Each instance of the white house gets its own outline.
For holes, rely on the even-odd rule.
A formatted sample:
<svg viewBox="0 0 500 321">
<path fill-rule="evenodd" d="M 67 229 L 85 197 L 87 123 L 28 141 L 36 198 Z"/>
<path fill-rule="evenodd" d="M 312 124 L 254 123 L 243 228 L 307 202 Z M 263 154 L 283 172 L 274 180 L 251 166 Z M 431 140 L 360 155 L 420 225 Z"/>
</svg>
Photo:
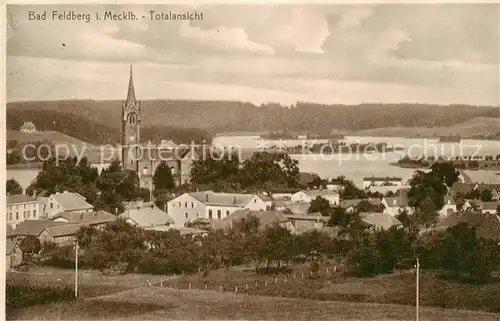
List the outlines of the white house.
<svg viewBox="0 0 500 321">
<path fill-rule="evenodd" d="M 151 230 L 157 230 L 162 231 L 169 230 L 170 227 L 174 225 L 174 220 L 164 211 L 163 211 L 154 204 L 155 203 L 149 202 L 144 203 L 142 202 L 127 203 L 125 210 L 119 217 L 124 219 L 130 224 L 144 229 Z"/>
<path fill-rule="evenodd" d="M 331 205 L 339 205 L 340 201 L 340 195 L 338 192 L 331 190 L 326 189 L 322 190 L 303 190 L 296 193 L 292 194 L 291 199 L 292 202 L 301 203 L 310 203 L 319 196 L 329 201 Z"/>
<path fill-rule="evenodd" d="M 444 204 L 443 208 L 439 211 L 439 215 L 441 216 L 445 216 L 449 214 L 457 211 L 457 206 L 452 196 L 445 196 L 444 199 Z"/>
<path fill-rule="evenodd" d="M 86 200 L 81 194 L 75 193 L 65 191 L 61 193 L 56 193 L 49 196 L 47 202 L 48 204 L 45 213 L 48 218 L 51 218 L 57 214 L 63 212 L 67 212 L 84 213 L 93 211 L 93 206 L 85 201 Z"/>
<path fill-rule="evenodd" d="M 382 199 L 382 203 L 385 207 L 383 213 L 389 214 L 390 215 L 395 216 L 405 211 L 410 214 L 414 213 L 413 212 L 413 208 L 409 206 L 407 198 L 403 197 L 385 197 Z"/>
<path fill-rule="evenodd" d="M 214 219 L 222 219 L 228 216 L 235 211 L 241 209 L 246 209 L 254 211 L 262 211 L 267 209 L 267 203 L 255 194 L 219 193 L 211 191 L 205 191 L 199 192 L 185 193 L 174 199 L 168 202 L 167 211 L 169 215 L 174 221 L 176 227 L 183 227 L 186 222 L 193 221 L 199 218 Z"/>
<path fill-rule="evenodd" d="M 500 202 L 498 201 L 492 201 L 488 202 L 483 202 L 480 204 L 481 210 L 483 214 L 497 214 L 497 209 L 500 205 Z"/>
<path fill-rule="evenodd" d="M 403 181 L 401 177 L 377 177 L 374 176 L 370 177 L 364 177 L 363 180 L 363 188 L 368 188 L 371 186 L 402 186 Z"/>
<path fill-rule="evenodd" d="M 6 214 L 6 221 L 11 227 L 15 229 L 18 224 L 26 220 L 34 220 L 39 219 L 41 215 L 40 208 L 40 203 L 36 198 L 25 195 L 8 195 L 6 198 L 7 207 Z"/>
</svg>

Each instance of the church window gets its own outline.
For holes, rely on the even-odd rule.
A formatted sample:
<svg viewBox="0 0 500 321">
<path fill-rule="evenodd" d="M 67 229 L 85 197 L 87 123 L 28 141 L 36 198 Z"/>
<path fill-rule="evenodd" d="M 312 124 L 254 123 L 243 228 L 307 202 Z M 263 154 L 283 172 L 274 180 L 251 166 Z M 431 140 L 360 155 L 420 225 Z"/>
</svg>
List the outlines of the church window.
<svg viewBox="0 0 500 321">
<path fill-rule="evenodd" d="M 184 205 L 185 205 L 185 209 L 186 208 L 188 207 L 188 203 L 186 201 Z"/>
<path fill-rule="evenodd" d="M 131 124 L 135 124 L 136 122 L 136 116 L 135 114 L 131 114 L 129 117 L 129 123 Z"/>
<path fill-rule="evenodd" d="M 188 219 L 189 217 L 189 213 L 187 212 L 185 212 L 185 218 Z"/>
</svg>

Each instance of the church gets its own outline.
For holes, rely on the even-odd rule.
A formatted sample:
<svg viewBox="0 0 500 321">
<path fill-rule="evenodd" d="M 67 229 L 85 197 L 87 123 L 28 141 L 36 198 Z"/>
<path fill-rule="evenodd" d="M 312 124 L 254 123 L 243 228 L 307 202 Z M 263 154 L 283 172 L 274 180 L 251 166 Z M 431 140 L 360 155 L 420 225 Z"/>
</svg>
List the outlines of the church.
<svg viewBox="0 0 500 321">
<path fill-rule="evenodd" d="M 150 189 L 154 189 L 153 182 L 153 177 L 157 167 L 163 161 L 170 167 L 174 181 L 177 186 L 187 183 L 190 179 L 190 167 L 194 160 L 198 159 L 199 155 L 194 149 L 187 147 L 183 148 L 170 145 L 165 146 L 161 145 L 143 144 L 140 139 L 141 119 L 141 109 L 140 102 L 136 99 L 133 79 L 132 66 L 131 64 L 127 96 L 126 101 L 123 102 L 121 112 L 121 120 L 122 126 L 121 130 L 122 160 L 122 165 L 123 169 L 137 171 L 139 178 L 141 187 Z"/>
</svg>

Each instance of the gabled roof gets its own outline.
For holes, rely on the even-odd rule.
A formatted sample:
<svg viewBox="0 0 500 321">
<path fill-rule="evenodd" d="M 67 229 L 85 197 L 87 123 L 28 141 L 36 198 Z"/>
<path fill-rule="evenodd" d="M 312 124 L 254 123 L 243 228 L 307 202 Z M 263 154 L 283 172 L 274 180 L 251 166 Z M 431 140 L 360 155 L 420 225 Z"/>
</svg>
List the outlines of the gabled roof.
<svg viewBox="0 0 500 321">
<path fill-rule="evenodd" d="M 101 224 L 110 222 L 117 219 L 117 216 L 102 210 L 97 211 L 83 213 L 63 212 L 59 213 L 50 219 L 54 220 L 58 218 L 62 218 L 66 220 L 71 223 L 80 223 L 90 225 Z"/>
<path fill-rule="evenodd" d="M 54 238 L 58 237 L 75 235 L 78 230 L 86 224 L 70 223 L 71 224 L 65 223 L 67 224 L 52 226 L 47 227 L 43 230 L 45 230 L 51 234 Z"/>
<path fill-rule="evenodd" d="M 456 205 L 456 203 L 453 197 L 448 195 L 444 196 L 444 204 L 447 205 Z"/>
<path fill-rule="evenodd" d="M 148 228 L 156 226 L 160 226 L 174 223 L 174 220 L 165 212 L 160 209 L 152 203 L 145 203 L 137 207 L 129 206 L 119 217 L 132 220 L 134 223 L 143 228 Z"/>
<path fill-rule="evenodd" d="M 484 202 L 480 203 L 481 208 L 484 210 L 496 210 L 499 205 L 500 207 L 500 202 L 498 201 L 492 201 L 488 202 Z"/>
<path fill-rule="evenodd" d="M 402 226 L 402 223 L 391 215 L 383 213 L 362 213 L 361 216 L 362 221 L 363 221 L 368 224 L 377 228 L 385 229 L 386 230 L 394 226 Z"/>
<path fill-rule="evenodd" d="M 6 255 L 10 255 L 18 243 L 18 241 L 17 240 L 13 240 L 7 239 L 6 242 Z"/>
<path fill-rule="evenodd" d="M 63 225 L 68 224 L 63 222 L 57 222 L 50 220 L 25 220 L 17 225 L 15 231 L 14 229 L 13 235 L 20 236 L 38 236 L 46 227 L 58 225 Z"/>
<path fill-rule="evenodd" d="M 81 195 L 77 193 L 67 192 L 60 193 L 56 193 L 51 195 L 50 197 L 60 204 L 62 208 L 62 211 L 69 211 L 82 210 L 93 209 L 92 205 L 86 202 L 85 198 Z"/>
<path fill-rule="evenodd" d="M 320 189 L 322 190 L 316 189 L 313 189 L 309 190 L 305 190 L 301 191 L 309 196 L 313 199 L 314 199 L 319 196 L 323 197 L 334 196 L 339 196 L 339 194 L 337 191 L 325 189 Z"/>
<path fill-rule="evenodd" d="M 15 204 L 19 203 L 36 202 L 37 200 L 37 198 L 35 197 L 31 197 L 27 195 L 22 194 L 20 195 L 7 195 L 6 197 L 6 201 L 7 205 Z"/>
<path fill-rule="evenodd" d="M 200 202 L 206 205 L 217 206 L 245 207 L 248 203 L 257 194 L 249 194 L 227 193 L 216 193 L 212 191 L 206 191 L 202 192 L 192 192 L 188 194 Z"/>
<path fill-rule="evenodd" d="M 281 223 L 288 222 L 288 219 L 282 212 L 270 210 L 268 211 L 252 211 L 244 209 L 240 209 L 242 210 L 237 210 L 227 217 L 223 219 L 213 221 L 211 226 L 215 229 L 221 229 L 230 228 L 234 222 L 240 219 L 251 215 L 255 215 L 259 219 L 261 229 L 271 225 L 275 223 Z"/>
<path fill-rule="evenodd" d="M 365 201 L 366 201 L 374 205 L 379 205 L 381 204 L 381 200 L 376 198 L 369 198 L 365 199 L 351 199 L 341 200 L 340 203 L 340 207 L 345 208 L 352 207 L 350 206 L 354 207 L 358 206 L 360 202 Z"/>
</svg>

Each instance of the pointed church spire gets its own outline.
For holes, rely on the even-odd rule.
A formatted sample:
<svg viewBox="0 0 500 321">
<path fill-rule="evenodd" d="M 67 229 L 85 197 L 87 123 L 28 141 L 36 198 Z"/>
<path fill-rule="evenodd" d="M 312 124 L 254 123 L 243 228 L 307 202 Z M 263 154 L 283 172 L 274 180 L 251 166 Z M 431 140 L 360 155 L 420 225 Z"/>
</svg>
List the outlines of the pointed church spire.
<svg viewBox="0 0 500 321">
<path fill-rule="evenodd" d="M 128 90 L 127 97 L 126 105 L 128 106 L 132 103 L 134 103 L 135 105 L 136 100 L 134 86 L 133 81 L 132 64 L 130 64 L 130 74 Z"/>
</svg>

